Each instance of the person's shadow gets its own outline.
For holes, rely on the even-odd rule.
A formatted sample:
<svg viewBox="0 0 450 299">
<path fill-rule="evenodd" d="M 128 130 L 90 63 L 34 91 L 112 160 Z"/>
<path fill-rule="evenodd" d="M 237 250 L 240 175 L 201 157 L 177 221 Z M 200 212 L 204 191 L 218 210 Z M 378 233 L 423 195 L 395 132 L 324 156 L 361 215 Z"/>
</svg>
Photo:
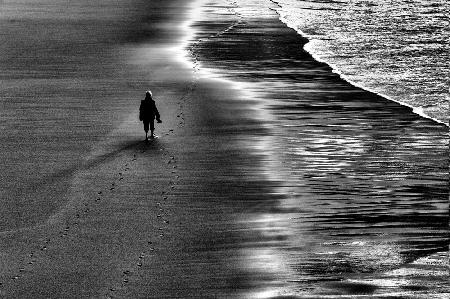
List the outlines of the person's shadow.
<svg viewBox="0 0 450 299">
<path fill-rule="evenodd" d="M 81 168 L 84 170 L 88 170 L 101 164 L 109 161 L 115 159 L 118 155 L 122 154 L 126 151 L 132 152 L 132 154 L 144 153 L 147 152 L 147 153 L 151 152 L 155 153 L 160 151 L 161 144 L 156 137 L 155 139 L 139 141 L 136 140 L 123 142 L 123 143 L 118 145 L 115 149 L 111 151 L 94 157 L 86 161 L 82 164 Z"/>
</svg>

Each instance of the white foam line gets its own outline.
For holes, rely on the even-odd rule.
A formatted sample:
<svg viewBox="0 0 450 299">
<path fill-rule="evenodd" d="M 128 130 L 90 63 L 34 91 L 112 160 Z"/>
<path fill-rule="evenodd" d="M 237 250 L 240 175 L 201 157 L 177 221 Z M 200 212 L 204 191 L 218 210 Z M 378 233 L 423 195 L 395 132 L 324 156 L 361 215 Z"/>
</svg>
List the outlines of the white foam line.
<svg viewBox="0 0 450 299">
<path fill-rule="evenodd" d="M 309 41 L 304 45 L 304 50 L 308 52 L 316 61 L 327 64 L 332 68 L 332 72 L 337 74 L 344 80 L 354 86 L 372 93 L 380 96 L 386 99 L 397 103 L 403 106 L 410 108 L 412 112 L 424 118 L 426 118 L 449 127 L 450 124 L 430 116 L 425 113 L 422 108 L 415 107 L 407 103 L 396 100 L 391 97 L 364 86 L 351 80 L 341 72 L 340 72 L 336 66 L 321 58 L 316 54 L 314 52 L 310 43 L 309 45 L 310 39 L 306 33 L 290 24 L 287 18 L 283 17 L 278 10 L 274 9 L 277 13 L 280 21 L 284 23 L 287 27 L 291 28 Z M 275 3 L 277 2 L 271 1 Z"/>
</svg>

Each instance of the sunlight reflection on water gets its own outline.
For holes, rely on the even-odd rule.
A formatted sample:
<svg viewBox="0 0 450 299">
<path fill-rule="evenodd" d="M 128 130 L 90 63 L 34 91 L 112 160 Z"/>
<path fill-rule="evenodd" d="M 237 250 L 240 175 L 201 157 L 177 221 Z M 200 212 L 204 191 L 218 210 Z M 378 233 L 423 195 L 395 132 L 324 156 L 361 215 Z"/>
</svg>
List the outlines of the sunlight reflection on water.
<svg viewBox="0 0 450 299">
<path fill-rule="evenodd" d="M 400 288 L 409 283 L 398 284 L 399 289 L 392 289 L 387 282 L 381 285 L 373 282 L 385 273 L 430 253 L 444 250 L 447 242 L 448 190 L 448 132 L 431 122 L 414 116 L 410 111 L 371 94 L 362 92 L 336 79 L 335 75 L 325 72 L 298 51 L 292 51 L 293 44 L 283 44 L 292 36 L 282 30 L 275 15 L 272 23 L 266 10 L 260 18 L 254 14 L 245 15 L 245 21 L 222 36 L 210 37 L 200 29 L 219 20 L 228 26 L 243 16 L 235 13 L 235 7 L 226 1 L 228 6 L 217 0 L 216 6 L 210 5 L 207 12 L 200 12 L 195 28 L 204 41 L 197 44 L 193 50 L 210 73 L 233 81 L 248 82 L 239 86 L 245 90 L 245 99 L 255 102 L 258 117 L 268 130 L 263 134 L 255 134 L 239 142 L 260 158 L 256 173 L 242 166 L 249 176 L 259 177 L 273 186 L 271 194 L 278 200 L 268 201 L 256 201 L 242 213 L 238 223 L 257 236 L 243 246 L 241 266 L 265 274 L 254 278 L 255 290 L 247 296 L 254 298 L 269 298 L 278 295 L 290 295 L 308 298 L 333 298 L 348 295 L 366 297 L 375 292 L 390 294 L 406 292 Z M 283 54 L 289 55 L 289 60 L 285 61 Z M 261 45 L 254 52 L 254 44 Z M 240 43 L 232 43 L 234 37 Z"/>
</svg>

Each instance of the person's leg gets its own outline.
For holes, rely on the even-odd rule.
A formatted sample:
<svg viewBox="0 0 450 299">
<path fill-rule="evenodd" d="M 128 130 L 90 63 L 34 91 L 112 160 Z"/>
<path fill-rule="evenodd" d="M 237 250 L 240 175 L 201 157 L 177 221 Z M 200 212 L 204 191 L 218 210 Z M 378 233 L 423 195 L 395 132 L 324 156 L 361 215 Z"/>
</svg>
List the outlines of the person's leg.
<svg viewBox="0 0 450 299">
<path fill-rule="evenodd" d="M 151 134 L 151 138 L 155 137 L 154 136 L 154 128 L 155 130 L 154 125 L 154 119 L 153 119 L 151 120 L 150 121 L 150 126 Z"/>
<path fill-rule="evenodd" d="M 144 121 L 143 124 L 144 122 L 144 130 L 146 134 L 146 141 L 148 138 L 149 122 L 148 121 Z"/>
</svg>

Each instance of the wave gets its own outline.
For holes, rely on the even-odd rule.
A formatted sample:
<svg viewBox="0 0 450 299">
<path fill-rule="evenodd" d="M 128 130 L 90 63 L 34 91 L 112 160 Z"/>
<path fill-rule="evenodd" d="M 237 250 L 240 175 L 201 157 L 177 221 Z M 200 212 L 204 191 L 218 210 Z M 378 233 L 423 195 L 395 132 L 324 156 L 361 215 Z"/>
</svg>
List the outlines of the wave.
<svg viewBox="0 0 450 299">
<path fill-rule="evenodd" d="M 341 78 L 354 86 L 375 94 L 379 95 L 387 100 L 395 102 L 411 109 L 413 113 L 449 127 L 449 123 L 446 121 L 427 113 L 424 108 L 428 105 L 422 105 L 422 107 L 413 103 L 409 103 L 398 99 L 383 92 L 367 86 L 367 84 L 357 82 L 348 75 L 337 65 L 333 63 L 328 59 L 321 57 L 320 52 L 313 43 L 319 40 L 317 40 L 305 31 L 299 28 L 300 27 L 296 22 L 289 19 L 289 14 L 293 13 L 289 11 L 278 1 L 274 0 L 269 0 L 279 8 L 271 9 L 278 14 L 279 20 L 294 30 L 303 37 L 308 40 L 303 49 L 308 52 L 315 60 L 326 64 L 332 68 L 332 72 L 338 74 Z M 441 107 L 442 110 L 446 111 L 447 109 Z M 326 40 L 325 37 L 320 40 Z M 447 113 L 444 113 L 445 116 Z"/>
</svg>

